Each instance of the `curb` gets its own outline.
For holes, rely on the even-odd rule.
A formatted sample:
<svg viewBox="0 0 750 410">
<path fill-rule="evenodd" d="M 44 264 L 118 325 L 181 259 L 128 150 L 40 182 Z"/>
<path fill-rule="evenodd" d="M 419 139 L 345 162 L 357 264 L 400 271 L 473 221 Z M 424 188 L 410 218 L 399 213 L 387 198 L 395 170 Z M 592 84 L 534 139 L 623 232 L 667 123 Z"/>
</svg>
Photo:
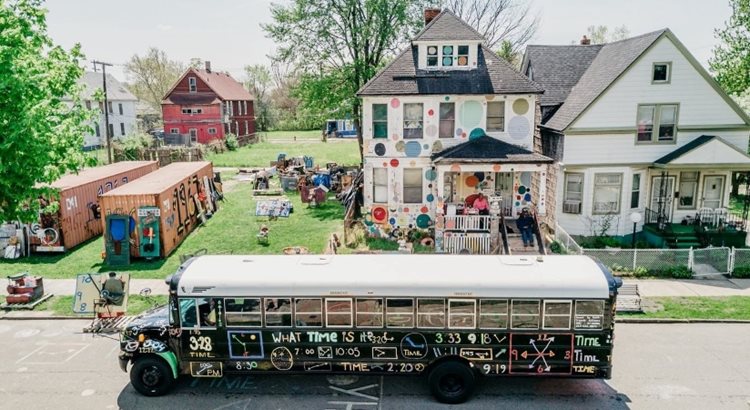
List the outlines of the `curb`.
<svg viewBox="0 0 750 410">
<path fill-rule="evenodd" d="M 0 320 L 93 320 L 95 317 L 64 316 L 46 315 L 35 316 L 37 315 L 29 316 L 23 316 L 11 315 L 13 316 L 1 315 Z"/>
<path fill-rule="evenodd" d="M 615 318 L 615 323 L 642 324 L 707 324 L 716 323 L 731 324 L 750 324 L 750 320 L 736 319 L 682 319 L 660 318 Z"/>
</svg>

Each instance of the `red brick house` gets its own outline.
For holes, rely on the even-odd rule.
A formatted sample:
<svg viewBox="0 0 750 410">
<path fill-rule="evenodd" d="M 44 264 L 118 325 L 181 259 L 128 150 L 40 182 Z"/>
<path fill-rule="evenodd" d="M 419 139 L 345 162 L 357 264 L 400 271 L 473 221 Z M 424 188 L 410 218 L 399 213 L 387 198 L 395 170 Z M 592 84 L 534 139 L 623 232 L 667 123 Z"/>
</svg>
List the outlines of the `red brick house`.
<svg viewBox="0 0 750 410">
<path fill-rule="evenodd" d="M 192 142 L 205 143 L 217 138 L 223 139 L 228 132 L 240 136 L 255 134 L 255 122 L 253 96 L 238 82 L 227 73 L 215 72 L 211 70 L 210 62 L 206 62 L 205 70 L 189 68 L 166 95 L 162 102 L 164 129 L 165 133 L 180 134 L 189 134 Z"/>
</svg>

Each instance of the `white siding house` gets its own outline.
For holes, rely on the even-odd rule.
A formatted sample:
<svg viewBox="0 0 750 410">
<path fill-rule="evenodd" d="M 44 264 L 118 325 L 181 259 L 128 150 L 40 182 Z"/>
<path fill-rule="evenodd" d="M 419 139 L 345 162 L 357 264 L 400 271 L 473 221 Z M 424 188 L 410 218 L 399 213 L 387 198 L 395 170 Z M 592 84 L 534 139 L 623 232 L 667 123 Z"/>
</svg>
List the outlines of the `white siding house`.
<svg viewBox="0 0 750 410">
<path fill-rule="evenodd" d="M 412 44 L 358 92 L 363 101 L 362 128 L 364 143 L 364 191 L 365 219 L 371 234 L 387 236 L 413 229 L 434 229 L 437 251 L 489 253 L 499 234 L 490 229 L 489 216 L 468 214 L 472 200 L 480 192 L 494 198 L 505 217 L 515 218 L 522 208 L 533 208 L 541 215 L 551 215 L 546 193 L 552 160 L 542 155 L 538 128 L 540 87 L 518 72 L 484 45 L 482 36 L 449 11 L 443 11 L 426 24 L 425 28 L 412 40 Z"/>
<path fill-rule="evenodd" d="M 719 87 L 668 28 L 629 39 L 603 45 L 529 46 L 521 69 L 550 91 L 553 98 L 542 101 L 545 118 L 542 126 L 545 152 L 562 162 L 557 187 L 558 224 L 570 234 L 624 236 L 633 233 L 632 213 L 642 215 L 636 231 L 653 224 L 655 231 L 668 231 L 671 224 L 691 224 L 702 218 L 730 229 L 744 230 L 745 226 L 727 217 L 732 172 L 750 171 L 750 158 L 747 154 L 750 131 L 750 118 Z M 574 78 L 559 68 L 564 64 L 576 67 Z"/>
<path fill-rule="evenodd" d="M 110 129 L 113 140 L 123 137 L 137 131 L 136 108 L 137 98 L 130 93 L 120 82 L 111 75 L 107 73 L 107 84 L 108 110 Z M 92 133 L 84 136 L 84 149 L 93 149 L 106 146 L 106 134 L 104 104 L 94 100 L 94 94 L 99 90 L 103 90 L 103 79 L 101 73 L 93 72 L 85 72 L 81 80 L 84 86 L 81 97 L 86 107 L 92 109 L 99 108 L 99 118 L 91 125 Z"/>
</svg>

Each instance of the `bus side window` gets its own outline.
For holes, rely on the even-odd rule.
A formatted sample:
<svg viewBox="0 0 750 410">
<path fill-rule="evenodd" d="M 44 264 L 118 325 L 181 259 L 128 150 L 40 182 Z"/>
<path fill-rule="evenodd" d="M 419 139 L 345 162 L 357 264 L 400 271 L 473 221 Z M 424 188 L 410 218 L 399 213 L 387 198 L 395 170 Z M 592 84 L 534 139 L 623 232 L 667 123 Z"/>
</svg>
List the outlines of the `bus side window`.
<svg viewBox="0 0 750 410">
<path fill-rule="evenodd" d="M 197 313 L 196 308 L 195 299 L 180 299 L 179 303 L 180 307 L 180 322 L 182 328 L 194 327 L 198 324 L 197 317 Z"/>
<path fill-rule="evenodd" d="M 291 327 L 292 321 L 291 298 L 265 298 L 264 302 L 265 306 L 265 316 L 266 326 L 273 327 Z"/>
<path fill-rule="evenodd" d="M 449 299 L 449 328 L 464 329 L 472 329 L 476 327 L 476 300 L 466 299 Z"/>
<path fill-rule="evenodd" d="M 414 300 L 410 298 L 386 298 L 386 326 L 393 328 L 409 328 L 414 327 Z"/>
<path fill-rule="evenodd" d="M 546 300 L 544 302 L 544 306 L 543 329 L 558 330 L 565 330 L 570 329 L 571 323 L 571 319 L 572 301 L 558 301 Z"/>
<path fill-rule="evenodd" d="M 352 302 L 352 298 L 326 298 L 325 302 L 326 304 L 326 327 L 352 327 L 353 321 Z"/>
<path fill-rule="evenodd" d="M 302 327 L 322 327 L 322 300 L 319 298 L 297 298 L 295 301 L 295 326 Z"/>
<path fill-rule="evenodd" d="M 589 329 L 600 330 L 603 328 L 604 312 L 604 301 L 600 300 L 578 300 L 575 305 L 575 329 Z"/>
<path fill-rule="evenodd" d="M 538 329 L 540 320 L 540 300 L 513 300 L 511 304 L 511 329 Z"/>
<path fill-rule="evenodd" d="M 259 298 L 241 298 L 237 299 L 229 298 L 225 300 L 226 321 L 228 326 L 257 327 L 262 326 L 261 314 L 261 304 Z"/>
<path fill-rule="evenodd" d="M 356 298 L 356 307 L 357 327 L 364 328 L 383 328 L 383 302 L 382 298 Z"/>
<path fill-rule="evenodd" d="M 504 299 L 481 299 L 480 301 L 479 316 L 479 327 L 485 329 L 506 329 L 508 325 L 508 301 Z"/>
<path fill-rule="evenodd" d="M 443 299 L 421 298 L 417 300 L 417 327 L 422 328 L 445 328 L 445 300 Z"/>
</svg>

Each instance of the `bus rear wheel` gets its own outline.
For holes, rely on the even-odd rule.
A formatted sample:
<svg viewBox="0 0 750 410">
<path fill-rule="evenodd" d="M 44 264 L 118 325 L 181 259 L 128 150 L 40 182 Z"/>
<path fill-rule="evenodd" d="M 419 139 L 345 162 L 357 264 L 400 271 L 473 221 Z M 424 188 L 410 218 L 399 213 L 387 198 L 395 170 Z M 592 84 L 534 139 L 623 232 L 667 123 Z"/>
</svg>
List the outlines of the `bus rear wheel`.
<svg viewBox="0 0 750 410">
<path fill-rule="evenodd" d="M 130 376 L 131 383 L 136 391 L 146 396 L 160 396 L 166 394 L 174 385 L 176 381 L 168 364 L 160 358 L 149 356 L 138 358 L 131 369 Z"/>
<path fill-rule="evenodd" d="M 468 365 L 457 361 L 446 361 L 436 365 L 430 372 L 428 378 L 428 383 L 434 397 L 440 402 L 450 404 L 457 404 L 465 402 L 472 395 L 476 380 L 476 375 Z"/>
</svg>

